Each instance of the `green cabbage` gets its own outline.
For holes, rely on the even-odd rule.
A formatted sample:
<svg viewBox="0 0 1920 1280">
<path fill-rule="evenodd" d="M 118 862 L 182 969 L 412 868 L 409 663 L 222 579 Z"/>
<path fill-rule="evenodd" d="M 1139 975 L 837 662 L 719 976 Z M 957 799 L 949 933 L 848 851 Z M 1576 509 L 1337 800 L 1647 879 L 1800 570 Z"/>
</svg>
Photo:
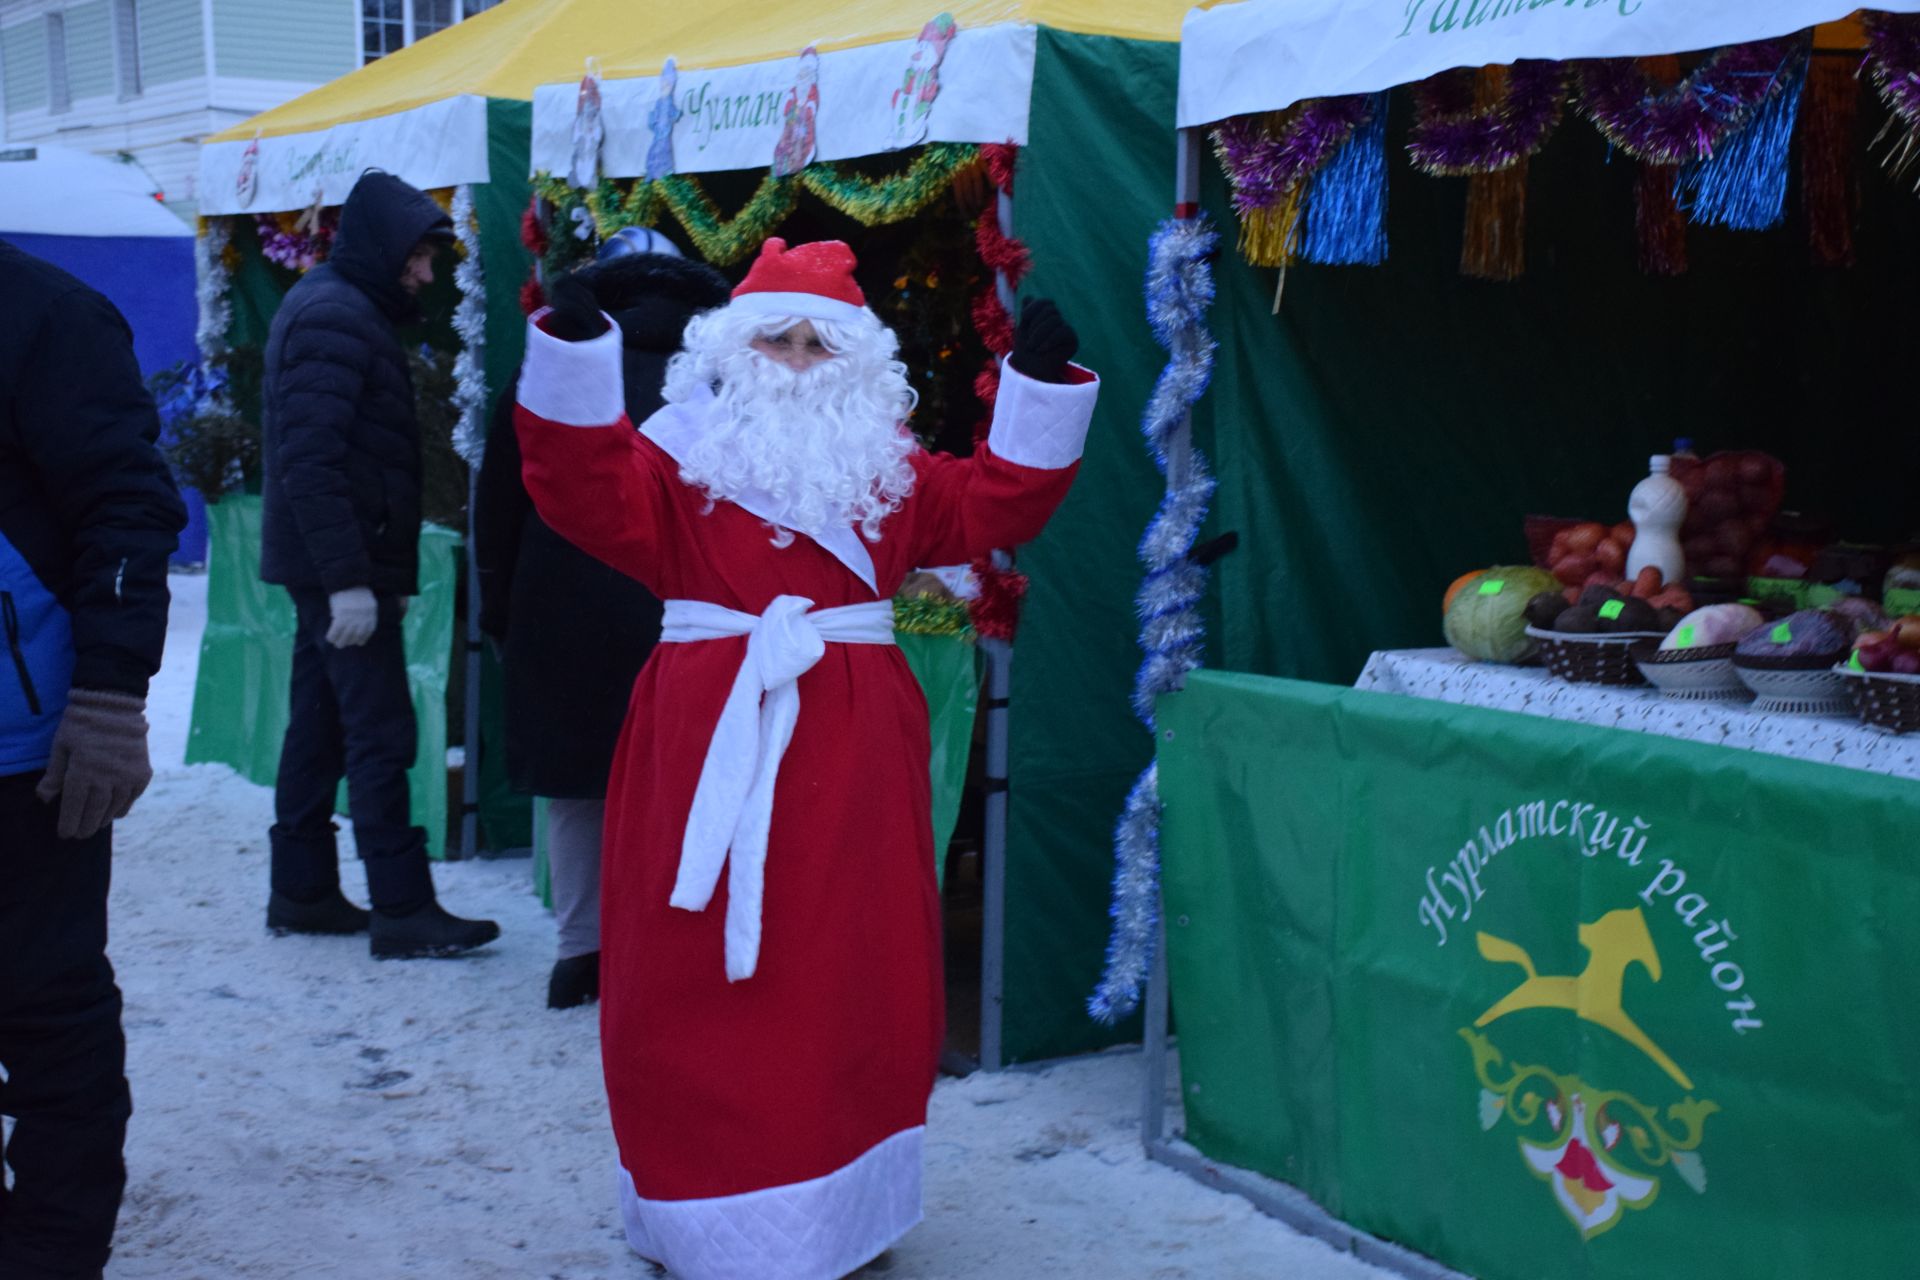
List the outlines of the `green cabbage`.
<svg viewBox="0 0 1920 1280">
<path fill-rule="evenodd" d="M 1529 566 L 1496 566 L 1462 589 L 1445 614 L 1444 631 L 1447 642 L 1466 656 L 1485 662 L 1516 663 L 1534 654 L 1538 643 L 1525 634 L 1527 602 L 1540 592 L 1560 590 L 1560 584 L 1549 571 Z"/>
</svg>

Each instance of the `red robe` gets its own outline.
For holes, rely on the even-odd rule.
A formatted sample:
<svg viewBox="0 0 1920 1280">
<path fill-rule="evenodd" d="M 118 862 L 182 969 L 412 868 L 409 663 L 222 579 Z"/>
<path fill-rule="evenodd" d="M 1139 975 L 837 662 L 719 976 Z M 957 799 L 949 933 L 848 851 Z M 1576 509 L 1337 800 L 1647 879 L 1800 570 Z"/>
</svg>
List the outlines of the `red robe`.
<svg viewBox="0 0 1920 1280">
<path fill-rule="evenodd" d="M 924 695 L 893 645 L 835 644 L 798 681 L 802 709 L 775 788 L 756 973 L 729 983 L 723 963 L 726 881 L 703 912 L 669 907 L 688 811 L 713 729 L 747 648 L 744 637 L 659 645 L 636 681 L 609 784 L 602 881 L 602 1047 L 629 1237 L 637 1250 L 689 1280 L 835 1280 L 880 1252 L 920 1219 L 920 1141 L 944 1032 L 940 907 L 931 839 L 928 718 Z M 764 520 L 682 482 L 669 448 L 678 432 L 697 428 L 698 412 L 671 405 L 637 433 L 621 414 L 618 335 L 566 345 L 531 327 L 518 416 L 527 486 L 542 517 L 566 538 L 666 599 L 702 600 L 758 615 L 779 595 L 805 596 L 820 609 L 890 598 L 916 566 L 958 563 L 1035 537 L 1070 488 L 1097 387 L 1040 384 L 1006 371 L 992 440 L 968 460 L 916 453 L 916 487 L 873 544 L 858 538 L 872 564 L 831 538 L 853 567 L 805 535 L 778 549 Z"/>
</svg>

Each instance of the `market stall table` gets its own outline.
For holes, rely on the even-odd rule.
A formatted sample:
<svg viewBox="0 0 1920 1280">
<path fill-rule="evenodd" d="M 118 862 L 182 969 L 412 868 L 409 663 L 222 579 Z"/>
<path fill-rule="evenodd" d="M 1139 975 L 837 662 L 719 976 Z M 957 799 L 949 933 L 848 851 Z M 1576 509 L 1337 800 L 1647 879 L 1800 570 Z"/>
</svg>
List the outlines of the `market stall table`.
<svg viewBox="0 0 1920 1280">
<path fill-rule="evenodd" d="M 1909 778 L 1509 710 L 1248 675 L 1199 672 L 1158 707 L 1166 914 L 1188 1140 L 1208 1157 L 1294 1184 L 1339 1219 L 1489 1280 L 1544 1276 L 1904 1275 L 1920 1242 L 1920 1176 L 1902 1155 L 1920 1136 L 1910 1079 L 1920 1030 L 1904 1012 L 1920 946 L 1908 923 L 1920 908 L 1919 785 Z M 1533 674 L 1475 670 L 1403 653 L 1374 663 L 1374 680 L 1421 680 L 1457 699 L 1530 696 L 1557 715 L 1753 717 L 1737 710 L 1670 708 L 1640 694 L 1553 687 Z M 1800 723 L 1815 737 L 1859 733 L 1841 721 Z"/>
<path fill-rule="evenodd" d="M 1749 750 L 1920 781 L 1920 735 L 1893 736 L 1861 723 L 1855 716 L 1808 716 L 1756 713 L 1743 701 L 1688 701 L 1669 698 L 1649 689 L 1573 684 L 1552 677 L 1543 667 L 1502 666 L 1474 662 L 1450 648 L 1375 652 L 1356 682 L 1356 689 L 1414 696 Z"/>
</svg>

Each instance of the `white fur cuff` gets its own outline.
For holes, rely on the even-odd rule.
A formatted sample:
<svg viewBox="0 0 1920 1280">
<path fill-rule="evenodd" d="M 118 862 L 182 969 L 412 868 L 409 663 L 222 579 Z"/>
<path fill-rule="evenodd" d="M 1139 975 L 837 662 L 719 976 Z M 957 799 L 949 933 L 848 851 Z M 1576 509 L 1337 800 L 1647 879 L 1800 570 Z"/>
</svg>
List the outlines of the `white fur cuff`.
<svg viewBox="0 0 1920 1280">
<path fill-rule="evenodd" d="M 519 383 L 518 404 L 533 416 L 562 425 L 589 427 L 612 425 L 625 414 L 621 329 L 608 318 L 609 331 L 587 341 L 567 342 L 546 333 L 538 325 L 548 312 L 544 308 L 529 319 L 524 363 Z"/>
<path fill-rule="evenodd" d="M 1007 361 L 1001 362 L 1000 381 L 988 443 L 994 455 L 1023 467 L 1051 470 L 1066 468 L 1081 459 L 1100 387 L 1097 376 L 1078 384 L 1057 384 L 1038 381 L 1021 374 Z"/>
</svg>

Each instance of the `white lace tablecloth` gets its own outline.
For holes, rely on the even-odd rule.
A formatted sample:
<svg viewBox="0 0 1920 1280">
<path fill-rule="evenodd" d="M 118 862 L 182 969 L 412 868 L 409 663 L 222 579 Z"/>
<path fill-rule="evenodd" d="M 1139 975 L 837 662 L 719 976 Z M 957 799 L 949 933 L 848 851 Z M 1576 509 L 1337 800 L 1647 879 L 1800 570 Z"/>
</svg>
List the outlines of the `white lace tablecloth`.
<svg viewBox="0 0 1920 1280">
<path fill-rule="evenodd" d="M 1553 677 L 1543 668 L 1524 668 L 1477 663 L 1448 648 L 1374 652 L 1354 686 L 1360 689 L 1415 696 L 1752 750 L 1920 781 L 1920 734 L 1890 735 L 1850 717 L 1820 717 L 1755 713 L 1734 702 L 1691 702 L 1666 698 L 1650 690 L 1571 684 Z"/>
</svg>

